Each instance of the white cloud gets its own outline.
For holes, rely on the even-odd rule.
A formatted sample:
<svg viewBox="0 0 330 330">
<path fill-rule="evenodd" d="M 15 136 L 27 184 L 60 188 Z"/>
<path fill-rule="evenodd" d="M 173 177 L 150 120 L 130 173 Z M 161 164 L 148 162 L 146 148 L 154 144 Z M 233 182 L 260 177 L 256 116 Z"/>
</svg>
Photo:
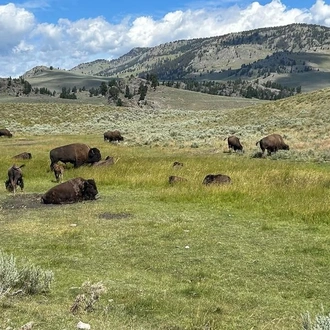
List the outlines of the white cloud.
<svg viewBox="0 0 330 330">
<path fill-rule="evenodd" d="M 14 4 L 10 3 L 0 7 L 0 55 L 4 53 L 9 53 L 10 49 L 20 43 L 25 36 L 31 32 L 35 25 L 34 15 L 24 9 L 17 8 Z"/>
<path fill-rule="evenodd" d="M 219 3 L 212 5 L 212 2 L 207 2 L 207 6 L 201 9 L 202 3 L 193 9 L 181 10 L 170 12 L 157 20 L 149 16 L 141 16 L 132 20 L 128 17 L 119 23 L 113 24 L 109 22 L 103 17 L 98 17 L 73 21 L 66 19 L 60 19 L 55 25 L 45 22 L 37 23 L 33 14 L 26 9 L 11 4 L 0 6 L 0 77 L 19 76 L 36 65 L 45 65 L 69 69 L 80 63 L 102 58 L 108 59 L 115 58 L 124 54 L 134 47 L 148 47 L 175 40 L 214 36 L 235 32 L 264 27 L 284 25 L 292 23 L 313 23 L 330 26 L 330 7 L 322 0 L 316 0 L 315 4 L 309 9 L 289 9 L 279 0 L 273 0 L 264 5 L 254 2 L 244 7 L 233 5 L 229 7 L 220 8 Z M 34 7 L 35 2 L 30 2 L 29 7 Z"/>
</svg>

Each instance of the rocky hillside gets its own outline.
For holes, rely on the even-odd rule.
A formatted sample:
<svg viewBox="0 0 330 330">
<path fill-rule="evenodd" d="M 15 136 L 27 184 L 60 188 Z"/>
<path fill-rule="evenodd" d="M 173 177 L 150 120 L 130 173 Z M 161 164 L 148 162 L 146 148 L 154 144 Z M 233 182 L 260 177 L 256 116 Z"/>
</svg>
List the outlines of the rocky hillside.
<svg viewBox="0 0 330 330">
<path fill-rule="evenodd" d="M 259 78 L 263 79 L 273 74 L 275 78 L 282 74 L 282 78 L 289 76 L 309 72 L 330 72 L 330 29 L 324 26 L 301 24 L 292 24 L 285 26 L 259 29 L 215 37 L 176 41 L 163 44 L 150 48 L 135 48 L 125 55 L 113 61 L 101 60 L 81 64 L 69 70 L 76 73 L 109 77 L 113 76 L 124 77 L 132 75 L 145 75 L 148 71 L 157 74 L 160 80 L 180 80 L 193 78 L 219 80 L 236 79 L 237 77 L 253 79 Z"/>
</svg>

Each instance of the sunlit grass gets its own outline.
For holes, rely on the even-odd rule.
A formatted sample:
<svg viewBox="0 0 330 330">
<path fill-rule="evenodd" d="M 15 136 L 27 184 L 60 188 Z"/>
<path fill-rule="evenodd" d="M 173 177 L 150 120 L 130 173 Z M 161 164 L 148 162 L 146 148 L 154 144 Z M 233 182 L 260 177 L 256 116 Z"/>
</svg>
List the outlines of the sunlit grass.
<svg viewBox="0 0 330 330">
<path fill-rule="evenodd" d="M 9 297 L 0 301 L 0 327 L 17 329 L 29 321 L 34 321 L 36 329 L 55 329 L 75 328 L 79 320 L 89 323 L 95 329 L 299 329 L 303 312 L 317 313 L 322 305 L 327 311 L 330 291 L 327 283 L 329 256 L 330 182 L 326 155 L 317 133 L 327 130 L 328 120 L 316 123 L 313 102 L 328 114 L 328 108 L 311 94 L 311 104 L 307 97 L 294 98 L 288 103 L 282 101 L 259 108 L 218 112 L 206 110 L 196 117 L 196 110 L 164 110 L 156 114 L 96 106 L 79 105 L 79 109 L 72 104 L 55 106 L 53 115 L 56 120 L 51 119 L 50 105 L 32 105 L 26 108 L 20 105 L 0 106 L 2 126 L 9 123 L 16 133 L 12 139 L 0 138 L 0 171 L 4 183 L 8 169 L 14 162 L 12 156 L 25 151 L 32 152 L 32 159 L 15 163 L 24 164 L 25 192 L 13 196 L 2 187 L 0 221 L 1 249 L 19 259 L 27 259 L 38 266 L 54 271 L 55 279 L 50 294 L 24 297 Z M 58 206 L 46 206 L 39 203 L 39 196 L 55 185 L 53 173 L 49 169 L 49 151 L 54 147 L 74 142 L 81 142 L 100 149 L 103 158 L 109 155 L 115 158 L 115 164 L 107 167 L 83 166 L 77 169 L 67 166 L 64 175 L 65 180 L 78 176 L 95 179 L 100 195 L 96 201 Z M 250 157 L 256 149 L 255 140 L 274 128 L 286 135 L 293 150 L 261 159 Z M 100 298 L 93 312 L 70 313 L 70 308 L 85 281 L 102 282 L 108 290 Z M 237 131 L 241 132 L 247 151 L 243 154 L 228 153 L 224 137 Z M 223 186 L 202 186 L 203 177 L 210 173 L 230 175 L 233 183 Z M 125 142 L 117 145 L 103 141 L 103 131 L 112 127 L 124 128 Z M 170 186 L 167 179 L 171 175 L 183 176 L 187 181 Z M 180 168 L 171 167 L 175 160 L 185 164 Z M 26 111 L 22 118 L 10 116 L 17 112 Z M 293 119 L 299 117 L 304 124 L 301 128 Z M 271 115 L 277 108 L 276 121 Z M 27 200 L 35 195 L 36 201 Z"/>
</svg>

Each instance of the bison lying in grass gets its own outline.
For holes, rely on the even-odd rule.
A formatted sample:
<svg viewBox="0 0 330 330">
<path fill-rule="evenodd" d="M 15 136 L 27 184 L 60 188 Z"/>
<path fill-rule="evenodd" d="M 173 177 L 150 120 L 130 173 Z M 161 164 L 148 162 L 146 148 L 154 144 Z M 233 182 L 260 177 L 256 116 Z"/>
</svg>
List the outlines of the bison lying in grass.
<svg viewBox="0 0 330 330">
<path fill-rule="evenodd" d="M 41 197 L 41 201 L 45 204 L 65 204 L 85 201 L 88 200 L 95 200 L 98 192 L 94 179 L 84 179 L 80 177 L 72 179 L 53 187 L 49 190 Z"/>
<path fill-rule="evenodd" d="M 226 184 L 231 183 L 231 179 L 229 176 L 221 174 L 209 174 L 204 178 L 203 183 L 204 185 L 215 184 Z"/>
<path fill-rule="evenodd" d="M 24 152 L 22 153 L 21 153 L 17 155 L 13 156 L 13 159 L 20 159 L 24 160 L 28 159 L 32 159 L 32 154 L 28 152 Z"/>
</svg>

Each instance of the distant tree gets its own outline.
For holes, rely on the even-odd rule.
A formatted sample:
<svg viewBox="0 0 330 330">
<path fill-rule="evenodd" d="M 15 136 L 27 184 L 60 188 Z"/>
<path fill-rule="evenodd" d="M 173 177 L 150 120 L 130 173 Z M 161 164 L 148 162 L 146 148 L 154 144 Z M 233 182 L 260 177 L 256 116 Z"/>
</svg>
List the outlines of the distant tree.
<svg viewBox="0 0 330 330">
<path fill-rule="evenodd" d="M 147 94 L 147 90 L 148 88 L 146 84 L 145 86 L 145 84 L 141 82 L 140 86 L 139 87 L 138 93 L 140 94 L 139 101 L 144 100 L 145 100 L 145 98 Z"/>
<path fill-rule="evenodd" d="M 122 98 L 118 98 L 116 104 L 118 106 L 122 106 L 123 104 L 122 100 L 120 99 Z"/>
<path fill-rule="evenodd" d="M 113 86 L 109 88 L 109 97 L 107 98 L 111 99 L 116 100 L 118 99 L 119 91 L 118 87 L 114 86 Z"/>
<path fill-rule="evenodd" d="M 127 84 L 125 88 L 125 93 L 124 97 L 130 99 L 134 96 L 130 93 L 130 91 L 129 87 Z"/>
<path fill-rule="evenodd" d="M 53 70 L 53 66 L 50 66 L 50 70 Z"/>
<path fill-rule="evenodd" d="M 108 88 L 105 82 L 102 82 L 99 88 L 100 89 L 100 93 L 104 96 L 107 94 Z"/>
<path fill-rule="evenodd" d="M 77 93 L 77 87 L 75 85 L 72 89 L 73 94 L 74 93 Z"/>
<path fill-rule="evenodd" d="M 32 87 L 30 83 L 27 81 L 25 81 L 24 84 L 23 90 L 23 94 L 27 95 L 30 94 L 31 90 L 32 92 Z"/>
<path fill-rule="evenodd" d="M 117 86 L 117 81 L 114 79 L 113 79 L 109 81 L 108 84 L 109 87 L 116 86 Z"/>
</svg>

